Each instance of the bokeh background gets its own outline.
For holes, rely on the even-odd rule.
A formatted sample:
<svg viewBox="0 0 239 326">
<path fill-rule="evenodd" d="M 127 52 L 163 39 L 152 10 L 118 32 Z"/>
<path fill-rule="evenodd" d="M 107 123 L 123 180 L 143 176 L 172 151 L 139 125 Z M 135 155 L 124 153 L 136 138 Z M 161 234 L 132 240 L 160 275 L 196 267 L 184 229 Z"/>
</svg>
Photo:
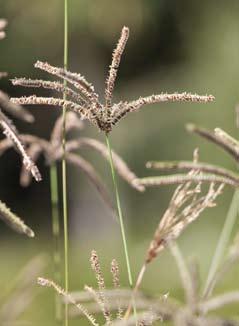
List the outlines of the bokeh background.
<svg viewBox="0 0 239 326">
<path fill-rule="evenodd" d="M 184 127 L 188 121 L 209 128 L 221 127 L 237 138 L 238 134 L 235 124 L 235 106 L 239 99 L 238 87 L 239 73 L 239 1 L 138 0 L 102 1 L 69 0 L 69 68 L 73 71 L 80 72 L 95 85 L 96 90 L 102 95 L 111 55 L 123 26 L 130 26 L 130 37 L 121 64 L 115 90 L 115 100 L 126 100 L 161 92 L 186 91 L 215 95 L 216 101 L 210 104 L 163 104 L 144 107 L 140 112 L 128 115 L 112 132 L 112 147 L 122 156 L 138 176 L 153 174 L 144 167 L 147 160 L 191 159 L 193 148 L 200 147 L 200 160 L 218 164 L 236 170 L 234 162 L 220 150 L 195 136 L 188 135 Z M 0 71 L 8 71 L 9 78 L 25 76 L 39 78 L 48 76 L 34 69 L 33 65 L 37 59 L 61 66 L 63 61 L 63 1 L 55 0 L 48 1 L 0 0 L 0 16 L 8 20 L 7 38 L 0 43 Z M 19 271 L 30 258 L 41 252 L 47 252 L 51 258 L 53 245 L 51 237 L 51 214 L 49 184 L 49 172 L 42 158 L 38 163 L 43 176 L 43 181 L 39 184 L 34 183 L 25 190 L 19 186 L 20 157 L 11 149 L 0 159 L 0 197 L 35 230 L 36 238 L 30 240 L 15 234 L 1 223 L 0 278 L 1 289 L 7 288 Z M 94 284 L 88 261 L 91 249 L 96 249 L 100 255 L 106 276 L 110 277 L 109 264 L 113 257 L 118 259 L 121 265 L 122 285 L 126 285 L 127 281 L 119 228 L 95 190 L 82 173 L 75 168 L 69 167 L 67 171 L 70 241 L 70 289 L 81 289 L 85 283 Z M 138 272 L 153 232 L 167 206 L 174 187 L 148 190 L 143 194 L 136 192 L 120 179 L 119 184 L 130 247 L 130 253 L 134 275 Z M 190 226 L 180 239 L 179 244 L 187 257 L 197 256 L 200 264 L 202 284 L 205 279 L 211 259 L 232 195 L 232 190 L 228 188 L 218 202 L 218 206 L 205 212 L 197 222 Z M 148 269 L 142 287 L 146 293 L 157 295 L 168 292 L 173 297 L 181 298 L 182 292 L 173 260 L 166 251 Z M 53 293 L 45 288 L 21 318 L 35 325 L 53 325 Z M 34 134 L 48 138 L 60 110 L 50 108 L 31 107 L 37 121 L 31 126 L 15 120 L 16 125 L 21 132 Z M 84 149 L 81 153 L 93 163 L 111 190 L 110 167 L 96 154 Z M 31 90 L 13 87 L 7 79 L 0 81 L 0 88 L 13 96 L 30 94 Z M 235 287 L 233 280 L 237 272 L 235 268 L 216 291 L 221 292 Z M 86 123 L 82 134 L 105 141 L 103 135 Z M 221 312 L 228 316 L 238 316 L 238 309 L 234 307 Z M 44 274 L 52 278 L 52 260 Z M 77 321 L 73 321 L 71 325 L 77 325 Z"/>
</svg>

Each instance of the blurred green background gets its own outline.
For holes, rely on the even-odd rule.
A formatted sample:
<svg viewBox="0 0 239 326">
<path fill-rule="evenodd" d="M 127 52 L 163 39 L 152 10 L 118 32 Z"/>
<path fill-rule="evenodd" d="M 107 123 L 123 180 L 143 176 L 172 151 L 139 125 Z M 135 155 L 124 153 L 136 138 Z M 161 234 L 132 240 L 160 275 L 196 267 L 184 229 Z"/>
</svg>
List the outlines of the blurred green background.
<svg viewBox="0 0 239 326">
<path fill-rule="evenodd" d="M 121 64 L 115 90 L 115 101 L 135 99 L 139 97 L 163 92 L 184 91 L 215 95 L 216 101 L 211 104 L 163 104 L 144 107 L 140 112 L 128 115 L 112 132 L 112 147 L 122 156 L 138 176 L 145 176 L 153 173 L 145 169 L 145 161 L 150 160 L 191 159 L 193 148 L 200 147 L 200 160 L 218 164 L 235 170 L 235 164 L 228 156 L 214 146 L 186 133 L 184 126 L 189 121 L 209 128 L 220 127 L 236 138 L 238 134 L 235 124 L 235 106 L 239 99 L 238 89 L 239 73 L 239 2 L 214 0 L 205 1 L 169 0 L 133 0 L 109 1 L 69 0 L 69 68 L 73 71 L 80 72 L 95 85 L 96 90 L 102 95 L 111 55 L 123 26 L 130 26 L 130 37 Z M 63 57 L 63 1 L 56 0 L 46 1 L 0 0 L 0 16 L 8 20 L 7 38 L 0 43 L 0 71 L 9 71 L 9 77 L 49 77 L 33 69 L 33 65 L 37 59 L 62 67 Z M 5 225 L 1 224 L 1 244 L 0 257 L 1 261 L 0 280 L 1 287 L 7 287 L 21 267 L 35 254 L 46 251 L 51 255 L 53 246 L 51 237 L 49 173 L 43 159 L 38 163 L 44 180 L 39 184 L 33 183 L 27 190 L 19 187 L 20 157 L 11 149 L 0 159 L 0 197 L 35 230 L 36 238 L 30 240 L 12 233 Z M 117 225 L 95 190 L 77 169 L 68 167 L 68 186 L 70 242 L 70 289 L 81 289 L 86 282 L 92 284 L 93 277 L 90 273 L 88 258 L 92 249 L 98 250 L 105 270 L 106 277 L 110 278 L 109 263 L 113 257 L 120 261 L 123 285 L 127 284 L 125 265 L 122 253 L 120 233 Z M 120 189 L 130 248 L 130 254 L 135 277 L 141 265 L 148 244 L 172 194 L 173 187 L 147 190 L 144 194 L 137 193 L 123 181 L 119 179 Z M 209 265 L 232 195 L 232 190 L 228 188 L 218 201 L 218 206 L 203 213 L 200 219 L 187 229 L 179 241 L 185 255 L 199 257 L 202 281 L 204 282 Z M 182 293 L 172 257 L 166 252 L 148 268 L 142 287 L 147 293 L 158 294 L 168 292 L 179 299 Z M 53 293 L 49 298 L 49 290 L 45 289 L 21 318 L 35 325 L 53 325 Z M 31 126 L 15 120 L 18 130 L 24 133 L 31 133 L 48 138 L 60 110 L 32 107 L 32 111 L 37 121 Z M 88 150 L 82 154 L 93 163 L 111 189 L 110 168 L 99 156 Z M 13 87 L 7 79 L 0 81 L 0 88 L 13 96 L 32 94 L 31 90 Z M 83 134 L 104 141 L 103 135 L 86 123 Z M 236 288 L 233 279 L 237 271 L 233 271 L 217 291 Z M 238 309 L 227 309 L 222 313 L 239 317 Z M 51 264 L 45 275 L 52 277 Z"/>
</svg>

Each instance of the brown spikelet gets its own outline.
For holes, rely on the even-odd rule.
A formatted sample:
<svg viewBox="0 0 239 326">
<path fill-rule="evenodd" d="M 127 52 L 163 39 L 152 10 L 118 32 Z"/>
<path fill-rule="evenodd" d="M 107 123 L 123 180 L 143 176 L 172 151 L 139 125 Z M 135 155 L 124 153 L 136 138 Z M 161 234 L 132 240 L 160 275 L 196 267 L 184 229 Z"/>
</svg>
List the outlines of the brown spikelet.
<svg viewBox="0 0 239 326">
<path fill-rule="evenodd" d="M 119 290 L 120 288 L 119 271 L 119 267 L 118 263 L 114 258 L 111 263 L 111 270 L 113 281 L 113 283 L 114 289 Z M 117 317 L 120 321 L 123 317 L 123 308 L 122 310 L 121 305 L 120 298 L 116 301 L 118 301 L 118 306 Z"/>
<path fill-rule="evenodd" d="M 0 108 L 1 108 L 5 111 L 22 120 L 30 123 L 34 122 L 34 117 L 31 113 L 26 110 L 21 106 L 18 104 L 12 103 L 9 98 L 7 94 L 1 91 L 0 92 Z"/>
<path fill-rule="evenodd" d="M 2 219 L 10 228 L 19 233 L 24 234 L 25 234 L 30 237 L 34 237 L 34 233 L 32 229 L 27 226 L 23 221 L 21 218 L 16 215 L 1 201 L 0 202 L 0 219 Z"/>
<path fill-rule="evenodd" d="M 80 105 L 68 100 L 53 98 L 55 97 L 38 97 L 34 95 L 30 96 L 25 96 L 18 98 L 11 98 L 11 102 L 15 104 L 26 105 L 37 105 L 35 104 L 42 105 L 55 106 L 59 107 L 63 107 L 63 106 L 70 110 L 74 111 L 78 113 L 83 117 L 81 118 L 85 118 L 86 114 L 86 112 L 84 108 L 80 106 Z"/>
<path fill-rule="evenodd" d="M 95 93 L 93 85 L 86 81 L 85 77 L 80 74 L 70 72 L 62 68 L 60 68 L 52 66 L 46 62 L 37 61 L 35 64 L 35 67 L 45 71 L 49 73 L 65 80 L 71 84 L 82 93 L 86 100 L 98 102 L 98 95 Z"/>
<path fill-rule="evenodd" d="M 114 51 L 113 52 L 112 58 L 112 62 L 110 66 L 109 73 L 108 77 L 106 81 L 105 98 L 106 103 L 105 104 L 107 109 L 111 108 L 112 104 L 112 99 L 114 88 L 116 78 L 122 55 L 126 45 L 129 35 L 129 28 L 127 27 L 123 27 L 120 38 L 116 47 Z"/>
<path fill-rule="evenodd" d="M 40 277 L 39 276 L 37 281 L 39 285 L 46 287 L 51 287 L 59 294 L 64 297 L 67 301 L 68 302 L 72 303 L 77 309 L 79 309 L 92 325 L 97 326 L 99 326 L 95 319 L 88 311 L 88 310 L 79 303 L 76 303 L 76 302 L 73 297 L 58 285 L 54 282 L 51 280 Z"/>
<path fill-rule="evenodd" d="M 61 93 L 65 93 L 67 96 L 77 100 L 82 105 L 86 105 L 85 101 L 79 94 L 63 84 L 63 83 L 48 81 L 36 79 L 16 78 L 11 80 L 13 85 L 18 86 L 28 87 L 35 88 L 43 88 L 47 89 L 54 90 Z"/>
<path fill-rule="evenodd" d="M 67 153 L 66 156 L 66 160 L 67 162 L 76 166 L 81 169 L 84 173 L 89 179 L 95 187 L 99 193 L 105 203 L 109 209 L 113 212 L 115 212 L 114 206 L 112 202 L 112 200 L 105 185 L 100 177 L 95 170 L 93 166 L 79 155 L 72 153 Z"/>
<path fill-rule="evenodd" d="M 32 143 L 26 151 L 27 154 L 35 164 L 39 157 L 42 151 L 42 147 L 38 144 L 36 143 Z M 23 165 L 21 170 L 20 177 L 20 185 L 23 187 L 27 187 L 30 185 L 32 178 L 32 176 L 29 170 L 25 169 L 25 166 Z"/>
<path fill-rule="evenodd" d="M 6 137 L 10 139 L 19 151 L 22 156 L 24 165 L 27 170 L 31 171 L 32 174 L 36 181 L 41 181 L 41 175 L 37 167 L 28 155 L 25 150 L 24 146 L 19 138 L 15 128 L 12 124 L 9 123 L 9 119 L 0 111 L 0 125 Z"/>
<path fill-rule="evenodd" d="M 98 256 L 95 250 L 94 249 L 91 253 L 91 257 L 90 259 L 92 270 L 94 271 L 97 281 L 99 292 L 99 300 L 101 301 L 102 309 L 103 314 L 105 318 L 107 324 L 110 324 L 111 322 L 111 316 L 109 308 L 109 304 L 107 298 L 106 298 L 104 293 L 105 289 L 105 283 L 104 278 L 102 273 Z"/>
<path fill-rule="evenodd" d="M 182 93 L 174 93 L 170 94 L 166 93 L 162 93 L 158 95 L 153 95 L 146 97 L 141 97 L 138 99 L 128 103 L 126 101 L 125 106 L 127 106 L 130 110 L 130 112 L 136 111 L 144 105 L 149 104 L 151 104 L 163 102 L 195 102 L 206 103 L 211 102 L 216 98 L 212 95 L 201 95 L 184 92 Z"/>
</svg>

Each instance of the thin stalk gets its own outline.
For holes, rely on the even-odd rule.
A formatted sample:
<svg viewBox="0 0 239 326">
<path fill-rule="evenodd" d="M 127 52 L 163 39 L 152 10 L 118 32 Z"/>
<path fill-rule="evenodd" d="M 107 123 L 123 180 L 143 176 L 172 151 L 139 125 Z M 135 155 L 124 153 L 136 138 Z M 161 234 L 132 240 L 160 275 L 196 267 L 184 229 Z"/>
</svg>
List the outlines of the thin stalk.
<svg viewBox="0 0 239 326">
<path fill-rule="evenodd" d="M 221 262 L 230 238 L 234 224 L 235 224 L 236 218 L 238 214 L 239 191 L 239 190 L 235 190 L 230 206 L 228 212 L 220 237 L 218 241 L 218 243 L 216 249 L 209 271 L 205 287 L 203 293 L 203 299 L 205 299 L 209 297 L 211 293 L 212 289 L 211 285 L 212 285 L 215 274 L 216 273 Z"/>
<path fill-rule="evenodd" d="M 54 278 L 57 283 L 61 284 L 61 267 L 60 234 L 60 224 L 59 205 L 58 188 L 58 184 L 57 167 L 55 162 L 50 167 L 50 184 L 51 198 L 52 220 L 52 230 L 54 245 L 53 257 L 54 271 Z M 62 315 L 61 302 L 59 298 L 58 294 L 55 294 L 55 312 L 56 322 L 60 321 Z"/>
<path fill-rule="evenodd" d="M 115 170 L 113 162 L 112 151 L 108 135 L 106 133 L 106 141 L 109 153 L 111 171 L 112 179 L 115 193 L 118 215 L 120 226 L 123 244 L 125 257 L 126 261 L 128 275 L 128 279 L 130 287 L 134 286 L 133 285 L 132 276 L 129 258 L 128 247 L 125 233 L 125 229 L 124 224 L 122 212 L 121 205 L 116 177 Z"/>
<path fill-rule="evenodd" d="M 62 114 L 63 118 L 62 139 L 62 149 L 63 153 L 62 158 L 62 178 L 63 210 L 64 232 L 64 287 L 67 294 L 69 290 L 69 275 L 68 252 L 68 221 L 67 198 L 67 187 L 66 164 L 66 159 L 65 155 L 66 147 L 66 108 L 64 105 Z M 68 63 L 68 0 L 64 0 L 64 68 L 67 69 Z M 68 326 L 68 304 L 66 301 L 65 306 L 65 321 L 64 326 Z M 63 99 L 66 100 L 66 92 L 64 92 Z M 64 81 L 64 85 L 67 85 L 66 81 Z"/>
<path fill-rule="evenodd" d="M 128 276 L 128 279 L 130 287 L 133 288 L 133 284 L 132 275 L 129 257 L 129 252 L 126 237 L 124 224 L 122 211 L 120 199 L 117 182 L 116 177 L 115 170 L 113 162 L 112 151 L 108 134 L 106 134 L 106 141 L 108 149 L 110 161 L 110 165 L 113 184 L 114 188 L 117 207 L 118 215 L 120 226 L 123 245 L 126 263 Z M 137 322 L 137 316 L 136 307 L 134 299 L 134 293 L 133 295 L 133 303 L 135 319 Z"/>
</svg>

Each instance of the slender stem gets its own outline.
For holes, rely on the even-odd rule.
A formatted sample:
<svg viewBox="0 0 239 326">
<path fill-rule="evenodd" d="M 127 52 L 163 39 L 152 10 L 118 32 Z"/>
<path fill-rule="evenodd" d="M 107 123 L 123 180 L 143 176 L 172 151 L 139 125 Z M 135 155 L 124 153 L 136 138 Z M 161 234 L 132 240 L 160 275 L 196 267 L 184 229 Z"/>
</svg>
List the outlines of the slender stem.
<svg viewBox="0 0 239 326">
<path fill-rule="evenodd" d="M 64 286 L 66 293 L 68 293 L 69 287 L 69 276 L 68 253 L 68 220 L 67 201 L 67 197 L 66 162 L 65 154 L 66 140 L 66 107 L 63 107 L 63 114 L 62 112 L 63 117 L 62 140 L 62 148 L 63 152 L 62 159 L 62 177 L 63 209 L 64 231 Z M 68 61 L 68 0 L 64 0 L 64 68 L 67 69 Z M 65 306 L 65 326 L 68 326 L 68 304 L 66 301 Z M 63 100 L 66 100 L 66 93 L 64 92 Z M 66 81 L 64 81 L 64 85 L 66 86 Z"/>
<path fill-rule="evenodd" d="M 232 231 L 234 225 L 238 214 L 239 190 L 235 190 L 225 222 L 218 242 L 214 256 L 212 260 L 205 287 L 203 293 L 203 298 L 205 299 L 209 297 L 213 289 L 212 284 L 213 284 L 213 280 L 220 264 L 226 248 L 228 244 Z"/>
<path fill-rule="evenodd" d="M 109 154 L 111 171 L 112 179 L 114 187 L 116 201 L 118 214 L 119 221 L 120 225 L 121 233 L 125 256 L 128 275 L 128 279 L 130 287 L 133 289 L 133 284 L 131 268 L 130 264 L 128 247 L 126 237 L 124 224 L 119 193 L 118 188 L 115 171 L 112 154 L 112 151 L 108 134 L 106 134 L 106 141 L 108 149 Z M 134 292 L 132 296 L 132 301 L 134 310 L 134 314 L 136 323 L 137 323 L 137 314 L 135 301 L 134 296 Z"/>
<path fill-rule="evenodd" d="M 61 284 L 61 262 L 60 239 L 60 224 L 59 205 L 58 188 L 58 184 L 57 167 L 55 161 L 50 167 L 50 184 L 51 198 L 52 220 L 52 230 L 54 245 L 53 259 L 54 267 L 54 278 L 57 283 Z M 55 297 L 55 312 L 56 322 L 60 321 L 62 314 L 61 305 L 61 301 L 58 294 L 56 292 Z"/>
<path fill-rule="evenodd" d="M 131 269 L 130 265 L 128 249 L 126 237 L 125 232 L 123 217 L 122 212 L 121 205 L 118 188 L 116 178 L 115 170 L 113 162 L 112 152 L 110 143 L 108 135 L 106 133 L 106 141 L 109 153 L 111 171 L 112 179 L 114 187 L 118 214 L 121 232 L 124 250 L 127 268 L 129 284 L 131 288 L 133 285 Z"/>
</svg>

